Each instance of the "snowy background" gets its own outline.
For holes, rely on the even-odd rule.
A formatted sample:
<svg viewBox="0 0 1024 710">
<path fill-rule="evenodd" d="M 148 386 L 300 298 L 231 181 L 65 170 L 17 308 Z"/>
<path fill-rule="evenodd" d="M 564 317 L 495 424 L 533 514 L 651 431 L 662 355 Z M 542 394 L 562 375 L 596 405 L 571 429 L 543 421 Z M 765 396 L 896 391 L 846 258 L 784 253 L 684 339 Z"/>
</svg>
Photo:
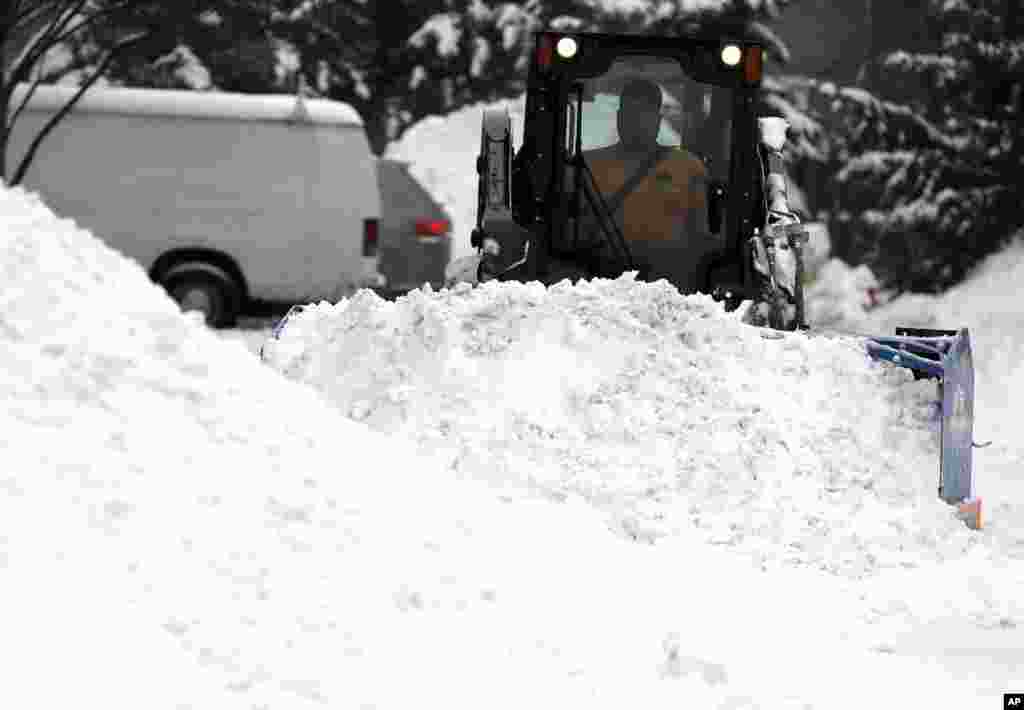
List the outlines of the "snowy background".
<svg viewBox="0 0 1024 710">
<path fill-rule="evenodd" d="M 1020 683 L 1024 627 L 1023 448 L 1013 437 L 1020 410 L 1024 326 L 1006 298 L 1024 272 L 1024 247 L 1015 246 L 947 298 L 886 306 L 871 318 L 970 325 L 978 364 L 977 438 L 997 442 L 975 454 L 978 492 L 986 502 L 987 526 L 970 532 L 934 496 L 938 463 L 928 386 L 901 370 L 870 363 L 847 338 L 765 340 L 707 299 L 628 278 L 546 290 L 518 283 L 412 295 L 389 303 L 367 292 L 337 304 L 319 304 L 295 318 L 261 364 L 240 333 L 216 334 L 186 315 L 139 268 L 20 189 L 0 192 L 4 465 L 0 482 L 3 708 L 593 707 L 826 708 L 991 706 Z"/>
</svg>

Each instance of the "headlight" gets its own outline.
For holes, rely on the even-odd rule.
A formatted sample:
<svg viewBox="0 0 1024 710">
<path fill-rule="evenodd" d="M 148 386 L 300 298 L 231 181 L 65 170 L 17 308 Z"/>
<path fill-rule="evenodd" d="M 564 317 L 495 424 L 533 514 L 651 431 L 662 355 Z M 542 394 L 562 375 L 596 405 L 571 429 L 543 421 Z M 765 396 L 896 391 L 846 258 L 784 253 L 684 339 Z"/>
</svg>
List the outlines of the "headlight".
<svg viewBox="0 0 1024 710">
<path fill-rule="evenodd" d="M 721 58 L 724 64 L 731 66 L 735 66 L 739 64 L 742 58 L 742 53 L 740 47 L 733 44 L 724 46 L 721 52 Z"/>
<path fill-rule="evenodd" d="M 556 51 L 561 58 L 565 59 L 569 59 L 575 56 L 578 50 L 578 43 L 573 37 L 563 37 L 557 42 Z"/>
</svg>

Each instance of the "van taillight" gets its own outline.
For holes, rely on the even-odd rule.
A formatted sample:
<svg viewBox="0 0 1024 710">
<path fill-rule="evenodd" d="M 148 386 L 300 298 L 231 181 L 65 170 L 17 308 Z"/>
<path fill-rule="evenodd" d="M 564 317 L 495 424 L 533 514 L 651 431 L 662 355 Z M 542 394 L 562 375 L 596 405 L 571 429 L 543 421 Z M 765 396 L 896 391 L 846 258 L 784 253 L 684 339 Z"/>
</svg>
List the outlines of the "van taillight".
<svg viewBox="0 0 1024 710">
<path fill-rule="evenodd" d="M 379 220 L 375 218 L 366 218 L 364 221 L 363 257 L 373 257 L 377 255 L 379 225 Z"/>
<path fill-rule="evenodd" d="M 417 237 L 442 237 L 448 234 L 450 230 L 450 223 L 446 220 L 437 220 L 421 219 L 416 221 L 416 225 L 415 229 Z"/>
</svg>

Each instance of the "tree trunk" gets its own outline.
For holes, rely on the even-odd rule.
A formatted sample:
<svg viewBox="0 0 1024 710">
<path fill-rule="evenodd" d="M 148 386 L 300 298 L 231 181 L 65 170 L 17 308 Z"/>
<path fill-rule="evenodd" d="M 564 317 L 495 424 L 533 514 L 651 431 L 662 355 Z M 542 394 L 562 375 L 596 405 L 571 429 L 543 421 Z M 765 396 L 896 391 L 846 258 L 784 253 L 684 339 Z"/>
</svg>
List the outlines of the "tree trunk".
<svg viewBox="0 0 1024 710">
<path fill-rule="evenodd" d="M 9 135 L 9 129 L 5 115 L 0 120 L 0 184 L 6 186 L 7 182 L 6 177 L 6 158 Z M 1 106 L 6 106 L 6 103 L 2 103 Z"/>
<path fill-rule="evenodd" d="M 369 111 L 363 117 L 364 124 L 367 136 L 371 149 L 376 156 L 381 157 L 386 149 L 388 142 L 388 117 L 384 106 L 373 102 Z"/>
</svg>

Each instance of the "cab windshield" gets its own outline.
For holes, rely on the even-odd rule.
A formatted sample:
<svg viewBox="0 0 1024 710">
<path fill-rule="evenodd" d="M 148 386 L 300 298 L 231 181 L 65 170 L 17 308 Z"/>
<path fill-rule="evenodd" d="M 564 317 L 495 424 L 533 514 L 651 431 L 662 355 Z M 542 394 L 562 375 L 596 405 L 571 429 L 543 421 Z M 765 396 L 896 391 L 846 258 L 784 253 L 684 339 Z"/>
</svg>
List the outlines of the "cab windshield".
<svg viewBox="0 0 1024 710">
<path fill-rule="evenodd" d="M 698 283 L 697 265 L 703 257 L 723 245 L 720 237 L 710 233 L 707 221 L 707 187 L 709 182 L 728 178 L 732 91 L 688 78 L 677 61 L 663 57 L 631 55 L 616 60 L 605 74 L 578 82 L 567 112 L 566 152 L 576 169 L 566 172 L 573 184 L 566 191 L 577 199 L 580 219 L 573 222 L 571 239 L 594 240 L 613 223 L 642 277 L 651 279 L 666 278 L 683 290 L 696 291 Z M 596 205 L 580 196 L 588 180 L 600 197 Z"/>
<path fill-rule="evenodd" d="M 619 142 L 620 109 L 626 110 L 623 119 L 633 118 L 628 110 L 635 109 L 634 114 L 646 108 L 641 101 L 632 102 L 628 95 L 623 107 L 622 93 L 626 87 L 638 81 L 652 82 L 660 89 L 662 100 L 656 111 L 659 117 L 656 141 L 661 146 L 684 148 L 702 158 L 709 167 L 725 166 L 728 160 L 732 94 L 730 90 L 698 82 L 684 74 L 678 62 L 657 57 L 631 56 L 618 59 L 604 75 L 582 81 L 584 92 L 582 123 L 582 146 L 584 151 L 612 146 Z"/>
</svg>

